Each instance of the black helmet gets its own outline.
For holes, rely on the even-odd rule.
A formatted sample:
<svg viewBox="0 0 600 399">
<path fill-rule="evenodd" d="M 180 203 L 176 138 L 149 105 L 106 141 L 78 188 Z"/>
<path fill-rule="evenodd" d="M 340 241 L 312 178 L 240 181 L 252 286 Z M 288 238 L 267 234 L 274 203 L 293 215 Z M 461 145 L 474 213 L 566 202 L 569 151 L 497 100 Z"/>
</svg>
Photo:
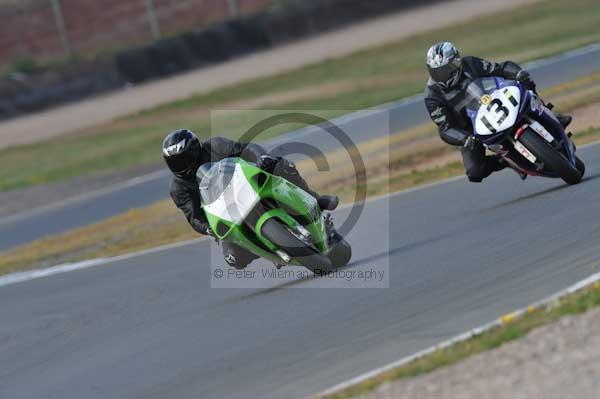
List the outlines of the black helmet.
<svg viewBox="0 0 600 399">
<path fill-rule="evenodd" d="M 191 131 L 187 129 L 181 129 L 172 132 L 167 135 L 163 142 L 163 157 L 170 170 L 178 177 L 185 177 L 191 175 L 195 175 L 197 169 L 199 165 L 199 157 L 201 148 L 201 144 L 197 136 Z"/>
<path fill-rule="evenodd" d="M 462 63 L 458 49 L 451 42 L 441 42 L 431 46 L 427 53 L 427 60 L 426 60 L 429 73 L 433 81 L 445 87 L 453 87 L 458 81 L 462 71 Z"/>
</svg>

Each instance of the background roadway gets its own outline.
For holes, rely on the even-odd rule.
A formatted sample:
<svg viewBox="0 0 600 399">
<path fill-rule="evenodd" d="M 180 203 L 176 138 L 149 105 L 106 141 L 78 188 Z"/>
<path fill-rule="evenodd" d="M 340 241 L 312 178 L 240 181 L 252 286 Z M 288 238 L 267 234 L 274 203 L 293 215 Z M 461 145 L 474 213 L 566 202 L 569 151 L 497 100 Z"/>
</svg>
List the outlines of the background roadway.
<svg viewBox="0 0 600 399">
<path fill-rule="evenodd" d="M 111 216 L 167 198 L 169 177 L 166 169 L 146 176 L 93 193 L 88 194 L 46 207 L 0 219 L 0 251 L 35 240 L 44 236 L 59 233 L 104 219 Z M 588 75 L 600 70 L 600 43 L 544 60 L 527 64 L 539 87 L 548 87 Z M 376 108 L 382 112 L 389 112 L 391 132 L 396 132 L 423 124 L 429 121 L 422 100 L 422 96 L 416 96 L 409 99 L 383 105 Z M 381 118 L 381 114 L 368 110 L 354 113 L 340 118 L 335 121 L 349 136 L 356 143 L 376 138 L 388 132 L 370 129 L 375 119 Z M 275 139 L 267 144 L 268 148 L 290 141 L 301 144 L 309 143 L 317 146 L 322 151 L 339 148 L 340 144 L 317 129 L 304 129 Z"/>
<path fill-rule="evenodd" d="M 358 224 L 348 236 L 355 253 L 351 269 L 366 267 L 385 271 L 389 263 L 389 289 L 312 289 L 323 280 L 302 280 L 261 289 L 210 289 L 211 248 L 208 241 L 139 256 L 98 267 L 0 287 L 0 397 L 15 399 L 36 398 L 237 398 L 298 398 L 313 394 L 339 382 L 412 353 L 544 297 L 597 271 L 600 252 L 600 227 L 596 215 L 600 214 L 600 144 L 579 150 L 588 167 L 588 177 L 579 185 L 570 187 L 557 180 L 530 178 L 522 183 L 513 171 L 498 172 L 481 184 L 473 184 L 462 178 L 368 202 Z M 343 219 L 344 210 L 336 213 L 336 220 Z M 250 270 L 261 269 L 261 265 L 251 265 Z M 217 257 L 212 266 L 224 263 Z"/>
</svg>

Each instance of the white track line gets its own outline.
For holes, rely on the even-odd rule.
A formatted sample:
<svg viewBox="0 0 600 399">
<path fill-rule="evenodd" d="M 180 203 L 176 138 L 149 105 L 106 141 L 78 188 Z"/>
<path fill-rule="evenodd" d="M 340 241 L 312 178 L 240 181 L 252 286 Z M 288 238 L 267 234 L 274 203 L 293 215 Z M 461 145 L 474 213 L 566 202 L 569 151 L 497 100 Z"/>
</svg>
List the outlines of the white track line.
<svg viewBox="0 0 600 399">
<path fill-rule="evenodd" d="M 468 331 L 443 342 L 414 354 L 400 359 L 396 361 L 360 375 L 349 380 L 336 385 L 316 395 L 315 398 L 320 398 L 337 393 L 358 384 L 384 373 L 412 362 L 428 355 L 434 352 L 448 348 L 458 343 L 466 341 L 483 333 L 492 329 L 508 323 L 525 314 L 532 311 L 546 306 L 569 294 L 571 294 L 600 281 L 600 272 L 598 272 L 549 297 L 519 310 L 506 314 L 491 322 Z"/>
</svg>

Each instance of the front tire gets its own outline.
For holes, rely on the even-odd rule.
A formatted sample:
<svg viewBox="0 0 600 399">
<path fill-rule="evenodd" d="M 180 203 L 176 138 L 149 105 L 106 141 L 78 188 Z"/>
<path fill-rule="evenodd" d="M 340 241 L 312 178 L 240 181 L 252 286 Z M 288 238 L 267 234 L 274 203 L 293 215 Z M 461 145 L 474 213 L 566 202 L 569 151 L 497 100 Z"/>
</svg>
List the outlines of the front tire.
<svg viewBox="0 0 600 399">
<path fill-rule="evenodd" d="M 350 244 L 346 241 L 343 238 L 339 233 L 335 232 L 332 237 L 330 241 L 330 251 L 328 256 L 332 264 L 335 269 L 345 266 L 348 264 L 352 256 L 352 250 Z"/>
<path fill-rule="evenodd" d="M 579 172 L 580 172 L 582 178 L 584 176 L 586 168 L 584 163 L 580 158 L 576 156 L 576 167 Z"/>
<path fill-rule="evenodd" d="M 310 270 L 316 273 L 328 272 L 334 270 L 331 260 L 326 256 L 321 254 L 298 238 L 289 231 L 289 227 L 275 218 L 271 218 L 264 223 L 261 230 L 262 235 L 282 250 L 293 259 Z"/>
<path fill-rule="evenodd" d="M 544 166 L 559 176 L 567 183 L 571 185 L 579 183 L 582 179 L 582 174 L 576 167 L 571 165 L 567 159 L 534 131 L 528 128 L 520 137 L 519 140 L 539 159 L 543 162 Z"/>
</svg>

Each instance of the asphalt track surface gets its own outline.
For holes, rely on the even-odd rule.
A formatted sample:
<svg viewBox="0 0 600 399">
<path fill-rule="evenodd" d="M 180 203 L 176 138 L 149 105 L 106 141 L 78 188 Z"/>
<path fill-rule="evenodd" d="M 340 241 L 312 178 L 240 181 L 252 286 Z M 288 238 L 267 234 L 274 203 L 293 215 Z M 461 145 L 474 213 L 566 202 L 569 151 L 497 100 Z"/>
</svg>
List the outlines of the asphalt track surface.
<svg viewBox="0 0 600 399">
<path fill-rule="evenodd" d="M 81 197 L 72 199 L 42 208 L 0 219 L 0 251 L 46 236 L 62 232 L 98 221 L 117 214 L 167 198 L 169 176 L 165 170 L 157 172 L 115 187 L 109 187 L 101 192 L 83 193 Z M 380 130 L 372 130 L 373 118 L 381 118 L 382 113 L 389 113 L 390 132 L 396 132 L 423 124 L 429 120 L 423 105 L 421 96 L 416 96 L 409 99 L 387 104 L 377 108 L 378 112 L 362 111 L 343 117 L 335 121 L 349 136 L 356 143 L 375 138 L 388 133 Z M 600 70 L 600 43 L 527 65 L 540 87 L 547 87 L 578 78 Z M 316 143 L 322 152 L 341 147 L 339 143 L 333 138 L 323 134 L 322 130 L 313 128 L 291 133 L 267 143 L 267 147 L 272 148 L 291 141 L 299 145 Z"/>
<path fill-rule="evenodd" d="M 384 271 L 389 266 L 389 289 L 313 289 L 325 280 L 306 279 L 285 283 L 276 282 L 264 289 L 225 289 L 209 288 L 211 245 L 206 241 L 82 270 L 0 287 L 0 397 L 14 399 L 37 398 L 85 399 L 102 398 L 298 398 L 311 395 L 347 379 L 410 354 L 549 295 L 597 271 L 600 250 L 600 178 L 600 144 L 579 150 L 588 167 L 587 177 L 580 185 L 570 187 L 555 179 L 531 178 L 522 183 L 513 171 L 498 172 L 481 184 L 473 184 L 462 178 L 368 202 L 359 221 L 348 236 L 355 254 L 350 270 L 362 268 Z M 249 266 L 252 271 L 271 266 L 260 264 Z M 341 221 L 346 209 L 335 215 Z"/>
</svg>

